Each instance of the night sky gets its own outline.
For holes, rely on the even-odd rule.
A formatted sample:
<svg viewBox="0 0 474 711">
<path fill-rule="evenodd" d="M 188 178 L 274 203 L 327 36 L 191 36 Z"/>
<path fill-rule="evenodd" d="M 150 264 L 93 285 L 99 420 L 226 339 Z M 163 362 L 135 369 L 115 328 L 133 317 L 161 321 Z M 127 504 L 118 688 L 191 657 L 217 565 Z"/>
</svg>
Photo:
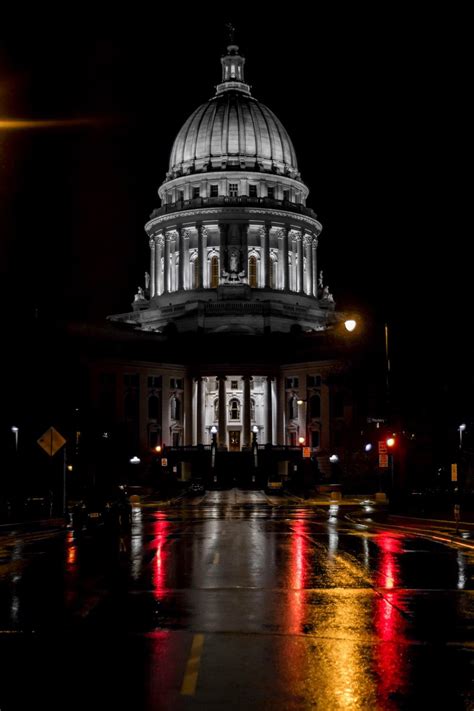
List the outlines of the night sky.
<svg viewBox="0 0 474 711">
<path fill-rule="evenodd" d="M 243 4 L 237 17 L 222 10 L 186 10 L 169 18 L 130 11 L 96 39 L 93 22 L 75 33 L 45 30 L 29 36 L 17 33 L 0 41 L 0 118 L 54 122 L 47 126 L 0 129 L 1 193 L 0 225 L 3 305 L 13 319 L 30 317 L 36 310 L 49 317 L 100 320 L 108 314 L 127 311 L 148 264 L 149 247 L 142 227 L 158 203 L 157 189 L 165 177 L 172 143 L 184 121 L 197 106 L 212 97 L 221 76 L 220 59 L 228 42 L 224 24 L 230 20 L 237 26 L 236 41 L 246 59 L 246 81 L 252 85 L 252 94 L 277 114 L 294 143 L 303 180 L 310 188 L 309 202 L 323 225 L 318 261 L 338 305 L 390 323 L 396 366 L 411 379 L 457 369 L 470 339 L 471 286 L 467 205 L 468 194 L 467 109 L 470 87 L 466 18 L 442 12 L 416 15 L 395 5 L 382 16 L 358 9 L 328 17 L 317 11 L 313 20 L 301 13 L 257 18 Z"/>
</svg>

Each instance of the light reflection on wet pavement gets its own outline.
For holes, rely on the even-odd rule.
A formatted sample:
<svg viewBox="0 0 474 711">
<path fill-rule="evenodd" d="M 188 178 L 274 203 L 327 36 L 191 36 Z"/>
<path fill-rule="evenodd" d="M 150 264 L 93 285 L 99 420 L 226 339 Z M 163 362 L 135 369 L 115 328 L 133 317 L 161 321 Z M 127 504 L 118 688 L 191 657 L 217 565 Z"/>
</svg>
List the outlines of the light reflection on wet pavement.
<svg viewBox="0 0 474 711">
<path fill-rule="evenodd" d="M 181 708 L 330 709 L 474 708 L 470 667 L 472 663 L 474 603 L 474 553 L 394 530 L 355 527 L 337 508 L 317 509 L 302 505 L 271 506 L 263 493 L 235 491 L 211 492 L 201 500 L 168 507 L 135 509 L 131 531 L 119 536 L 35 532 L 0 537 L 0 641 L 2 657 L 0 703 L 1 711 L 48 704 L 48 708 Z M 62 678 L 68 690 L 65 698 L 57 679 Z"/>
</svg>

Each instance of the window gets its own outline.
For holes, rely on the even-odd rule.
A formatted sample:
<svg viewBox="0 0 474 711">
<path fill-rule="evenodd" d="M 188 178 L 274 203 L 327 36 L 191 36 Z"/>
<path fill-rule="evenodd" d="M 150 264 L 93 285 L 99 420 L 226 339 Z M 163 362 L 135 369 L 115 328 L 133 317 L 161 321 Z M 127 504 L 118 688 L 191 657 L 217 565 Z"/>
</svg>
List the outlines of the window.
<svg viewBox="0 0 474 711">
<path fill-rule="evenodd" d="M 218 185 L 211 185 L 210 188 L 210 197 L 218 197 Z"/>
<path fill-rule="evenodd" d="M 319 375 L 307 375 L 307 387 L 321 387 L 321 376 Z"/>
<path fill-rule="evenodd" d="M 179 190 L 178 193 L 178 201 L 183 201 L 184 199 L 184 192 L 183 190 Z"/>
<path fill-rule="evenodd" d="M 250 401 L 250 411 L 251 421 L 255 421 L 255 400 L 252 398 Z"/>
<path fill-rule="evenodd" d="M 319 395 L 312 395 L 309 400 L 309 413 L 311 418 L 320 418 L 321 414 L 320 398 Z"/>
<path fill-rule="evenodd" d="M 167 204 L 171 204 L 172 202 L 172 194 L 170 193 L 168 193 L 166 197 L 166 200 Z"/>
<path fill-rule="evenodd" d="M 297 419 L 298 415 L 298 407 L 297 400 L 296 396 L 293 396 L 289 398 L 288 405 L 288 419 L 292 420 Z"/>
<path fill-rule="evenodd" d="M 162 377 L 160 376 L 148 376 L 148 387 L 151 388 L 161 388 L 162 384 Z"/>
<path fill-rule="evenodd" d="M 157 396 L 154 395 L 148 398 L 148 418 L 152 420 L 158 420 L 160 412 L 160 402 Z"/>
<path fill-rule="evenodd" d="M 236 380 L 231 380 L 231 389 L 236 390 L 238 389 L 238 381 Z"/>
<path fill-rule="evenodd" d="M 114 388 L 115 390 L 115 373 L 100 373 L 99 378 L 100 385 L 105 388 Z"/>
<path fill-rule="evenodd" d="M 125 394 L 124 401 L 124 412 L 126 420 L 133 420 L 137 419 L 139 406 L 138 394 L 136 391 L 132 391 Z"/>
<path fill-rule="evenodd" d="M 283 193 L 283 200 L 285 201 L 289 201 L 289 199 L 290 195 L 289 190 L 284 190 Z"/>
<path fill-rule="evenodd" d="M 249 283 L 250 287 L 255 288 L 258 286 L 257 281 L 257 259 L 255 256 L 251 256 L 249 260 Z"/>
<path fill-rule="evenodd" d="M 210 266 L 210 288 L 217 288 L 219 284 L 219 261 L 217 256 L 211 257 Z"/>
<path fill-rule="evenodd" d="M 172 433 L 172 446 L 175 447 L 179 447 L 180 445 L 180 432 L 178 431 L 176 431 Z"/>
<path fill-rule="evenodd" d="M 234 421 L 239 420 L 240 420 L 240 404 L 239 400 L 235 399 L 232 399 L 229 404 L 229 419 Z"/>
<path fill-rule="evenodd" d="M 218 421 L 219 417 L 219 400 L 216 398 L 214 401 L 214 421 Z"/>
<path fill-rule="evenodd" d="M 155 448 L 159 443 L 159 434 L 158 430 L 150 430 L 149 433 L 149 449 L 155 449 Z"/>
<path fill-rule="evenodd" d="M 179 398 L 175 396 L 173 396 L 170 401 L 171 419 L 177 421 L 181 420 L 181 402 Z"/>
<path fill-rule="evenodd" d="M 320 446 L 320 434 L 319 430 L 315 430 L 311 431 L 311 447 L 315 448 L 319 448 Z"/>
<path fill-rule="evenodd" d="M 170 379 L 170 388 L 173 389 L 182 389 L 183 387 L 183 379 L 171 378 Z"/>
<path fill-rule="evenodd" d="M 298 377 L 287 377 L 285 381 L 285 385 L 286 389 L 294 389 L 298 388 L 299 384 L 299 380 Z"/>
<path fill-rule="evenodd" d="M 127 387 L 134 387 L 134 388 L 139 386 L 139 375 L 137 374 L 125 374 L 124 377 L 124 386 Z"/>
<path fill-rule="evenodd" d="M 275 191 L 274 187 L 267 187 L 267 192 L 268 198 L 274 199 L 275 195 Z"/>
<path fill-rule="evenodd" d="M 255 185 L 249 185 L 249 197 L 257 198 L 257 186 Z"/>
<path fill-rule="evenodd" d="M 232 197 L 237 197 L 238 195 L 238 184 L 234 183 L 229 183 L 229 196 Z"/>
<path fill-rule="evenodd" d="M 192 192 L 192 198 L 195 199 L 200 197 L 200 188 L 198 187 L 193 187 Z"/>
</svg>

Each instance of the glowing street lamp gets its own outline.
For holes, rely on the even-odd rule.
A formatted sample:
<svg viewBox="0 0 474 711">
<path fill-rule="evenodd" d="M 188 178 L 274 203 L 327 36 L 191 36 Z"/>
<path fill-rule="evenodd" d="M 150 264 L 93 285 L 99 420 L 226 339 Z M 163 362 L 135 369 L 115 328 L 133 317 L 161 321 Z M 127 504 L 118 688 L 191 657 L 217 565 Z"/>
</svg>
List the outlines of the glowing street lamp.
<svg viewBox="0 0 474 711">
<path fill-rule="evenodd" d="M 464 432 L 466 428 L 466 424 L 465 423 L 461 423 L 458 428 L 459 434 L 459 449 L 462 449 L 462 444 L 463 432 Z"/>
<path fill-rule="evenodd" d="M 15 439 L 15 451 L 18 452 L 18 438 L 19 428 L 16 426 L 12 426 L 11 429 L 12 433 L 13 432 Z"/>
<path fill-rule="evenodd" d="M 141 459 L 137 456 L 134 456 L 129 460 L 131 464 L 140 464 Z"/>
<path fill-rule="evenodd" d="M 348 320 L 344 321 L 344 326 L 348 332 L 350 332 L 354 331 L 357 325 L 357 321 L 354 319 L 346 319 Z"/>
</svg>

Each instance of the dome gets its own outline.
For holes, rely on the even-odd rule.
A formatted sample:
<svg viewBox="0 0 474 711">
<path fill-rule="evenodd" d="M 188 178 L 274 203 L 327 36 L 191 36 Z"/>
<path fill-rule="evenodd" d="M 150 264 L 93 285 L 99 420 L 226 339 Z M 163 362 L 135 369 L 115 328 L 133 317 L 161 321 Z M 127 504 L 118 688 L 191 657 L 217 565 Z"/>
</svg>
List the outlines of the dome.
<svg viewBox="0 0 474 711">
<path fill-rule="evenodd" d="M 286 129 L 272 111 L 250 95 L 250 87 L 243 82 L 243 58 L 238 55 L 237 47 L 229 46 L 227 55 L 222 58 L 223 70 L 223 83 L 218 86 L 216 96 L 196 109 L 183 125 L 176 138 L 171 151 L 168 178 L 204 171 L 244 169 L 283 174 L 293 178 L 299 178 L 295 151 Z"/>
</svg>

